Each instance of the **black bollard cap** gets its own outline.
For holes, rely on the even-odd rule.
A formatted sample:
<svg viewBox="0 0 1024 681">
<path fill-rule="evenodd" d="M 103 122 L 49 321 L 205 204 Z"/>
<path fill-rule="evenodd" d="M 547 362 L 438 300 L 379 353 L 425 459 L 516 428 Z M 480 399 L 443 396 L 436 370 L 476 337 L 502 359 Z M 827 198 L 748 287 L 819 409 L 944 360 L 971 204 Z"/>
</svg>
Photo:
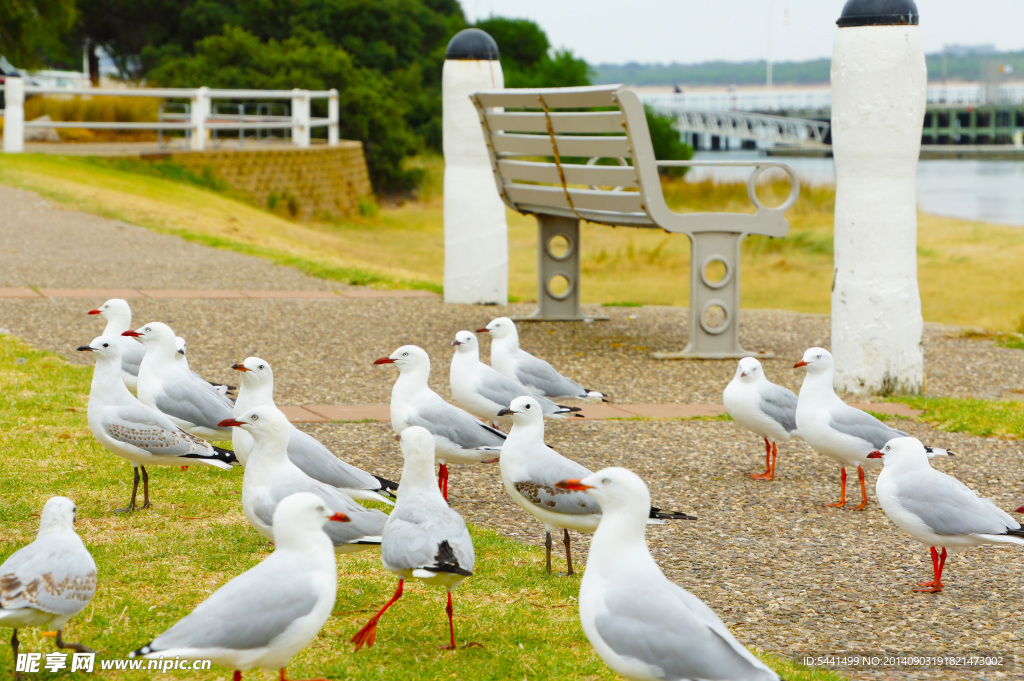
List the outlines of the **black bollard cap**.
<svg viewBox="0 0 1024 681">
<path fill-rule="evenodd" d="M 840 27 L 879 26 L 902 25 L 918 25 L 919 21 L 918 11 L 914 0 L 847 0 L 837 24 Z"/>
<path fill-rule="evenodd" d="M 445 58 L 447 60 L 465 60 L 496 61 L 500 59 L 498 46 L 492 37 L 481 29 L 469 28 L 458 32 L 448 43 Z"/>
</svg>

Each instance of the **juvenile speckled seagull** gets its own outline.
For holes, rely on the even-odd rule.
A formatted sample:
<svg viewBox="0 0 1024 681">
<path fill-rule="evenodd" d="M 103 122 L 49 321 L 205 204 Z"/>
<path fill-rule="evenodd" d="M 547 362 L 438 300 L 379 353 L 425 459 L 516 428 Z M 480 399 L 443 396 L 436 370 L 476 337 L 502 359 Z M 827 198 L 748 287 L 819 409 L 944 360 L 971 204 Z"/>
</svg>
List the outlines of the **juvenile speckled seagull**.
<svg viewBox="0 0 1024 681">
<path fill-rule="evenodd" d="M 450 367 L 450 386 L 453 395 L 462 407 L 479 418 L 486 421 L 511 425 L 511 417 L 500 414 L 516 397 L 527 395 L 534 396 L 542 409 L 545 418 L 563 419 L 570 415 L 579 416 L 580 408 L 559 405 L 544 397 L 538 396 L 530 389 L 480 361 L 478 339 L 470 331 L 459 331 L 451 344 L 455 349 Z"/>
<path fill-rule="evenodd" d="M 601 509 L 592 496 L 579 492 L 554 487 L 556 482 L 570 478 L 581 478 L 591 475 L 591 471 L 578 463 L 562 456 L 544 443 L 544 424 L 540 406 L 535 398 L 523 396 L 515 399 L 505 412 L 513 417 L 513 426 L 503 447 L 500 460 L 502 481 L 507 492 L 515 503 L 545 524 L 546 570 L 551 573 L 552 532 L 563 528 L 563 542 L 566 553 L 568 575 L 574 574 L 571 555 L 569 529 L 590 533 L 596 530 L 601 518 Z M 669 519 L 696 519 L 684 513 L 667 512 L 649 505 L 648 522 L 657 525 Z"/>
<path fill-rule="evenodd" d="M 596 402 L 608 402 L 607 395 L 601 392 L 587 389 L 561 374 L 546 361 L 523 350 L 519 347 L 518 331 L 513 321 L 507 317 L 500 317 L 493 320 L 477 332 L 490 333 L 493 339 L 491 345 L 491 365 L 498 371 L 530 388 L 532 392 L 552 399 L 573 398 Z"/>
<path fill-rule="evenodd" d="M 863 466 L 879 463 L 867 457 L 870 453 L 879 449 L 893 438 L 908 436 L 904 432 L 891 428 L 869 414 L 846 404 L 834 392 L 834 359 L 828 351 L 819 347 L 812 347 L 806 351 L 801 361 L 795 363 L 794 368 L 804 367 L 806 372 L 799 395 L 796 414 L 796 424 L 801 438 L 815 449 L 839 462 L 841 466 L 841 500 L 826 506 L 846 506 L 846 466 L 857 466 L 863 500 L 854 510 L 862 510 L 868 503 Z M 948 454 L 946 449 L 930 448 L 930 456 Z"/>
<path fill-rule="evenodd" d="M 389 504 L 394 503 L 381 493 L 393 497 L 398 484 L 366 472 L 340 459 L 314 437 L 289 423 L 287 452 L 289 460 L 308 476 L 326 484 L 340 489 L 354 499 L 382 501 Z M 251 409 L 261 406 L 276 407 L 273 396 L 274 384 L 273 370 L 268 362 L 257 357 L 249 357 L 243 362 L 235 364 L 231 367 L 241 373 L 241 383 L 233 411 L 233 418 L 239 418 Z M 233 449 L 238 459 L 245 465 L 253 446 L 252 436 L 243 428 L 235 428 L 233 434 Z"/>
<path fill-rule="evenodd" d="M 557 488 L 588 494 L 601 506 L 601 520 L 591 544 L 579 593 L 579 614 L 584 632 L 597 653 L 610 668 L 624 678 L 639 681 L 689 680 L 778 681 L 780 677 L 749 652 L 731 633 L 719 617 L 702 601 L 667 578 L 651 556 L 644 536 L 651 500 L 647 487 L 639 477 L 627 469 L 611 467 L 583 478 L 558 481 Z"/>
<path fill-rule="evenodd" d="M 79 643 L 67 643 L 62 640 L 62 631 L 68 621 L 88 606 L 95 593 L 97 582 L 97 569 L 93 559 L 74 529 L 75 504 L 67 497 L 55 496 L 47 501 L 42 511 L 37 538 L 8 557 L 0 566 L 0 627 L 12 627 L 12 662 L 18 659 L 19 643 L 16 630 L 25 627 L 41 627 L 56 631 L 56 646 L 81 652 L 94 653 L 91 649 Z M 15 679 L 20 679 L 20 672 L 15 671 Z"/>
<path fill-rule="evenodd" d="M 472 574 L 475 558 L 472 541 L 465 523 L 461 516 L 449 507 L 434 483 L 434 438 L 425 428 L 412 426 L 400 433 L 404 465 L 400 482 L 402 490 L 385 526 L 381 549 L 382 565 L 401 577 L 395 594 L 350 641 L 358 648 L 374 645 L 377 625 L 382 614 L 401 597 L 405 579 L 417 579 L 429 584 L 446 587 L 450 638 L 448 649 L 456 649 L 453 619 L 452 589 Z"/>
<path fill-rule="evenodd" d="M 876 493 L 880 504 L 890 520 L 917 540 L 929 546 L 933 564 L 934 580 L 920 582 L 915 591 L 936 593 L 943 590 L 941 576 L 947 553 L 987 543 L 1024 545 L 1024 532 L 1018 522 L 988 499 L 980 498 L 977 493 L 955 478 L 931 467 L 926 447 L 913 437 L 901 437 L 890 440 L 883 448 L 868 455 L 872 459 L 881 459 L 884 466 L 876 483 Z"/>
<path fill-rule="evenodd" d="M 237 419 L 230 419 L 221 423 L 249 431 L 253 440 L 253 446 L 244 475 L 242 489 L 243 511 L 254 528 L 267 539 L 274 540 L 272 522 L 276 509 L 283 499 L 300 492 L 314 493 L 321 498 L 332 508 L 345 514 L 350 520 L 344 524 L 330 525 L 324 528 L 338 553 L 347 553 L 369 549 L 380 546 L 381 536 L 387 516 L 379 510 L 362 507 L 338 489 L 308 476 L 290 461 L 287 454 L 290 424 L 284 414 L 271 405 L 252 408 Z"/>
<path fill-rule="evenodd" d="M 107 322 L 102 335 L 114 339 L 121 349 L 122 367 L 122 377 L 127 387 L 133 394 L 137 394 L 138 373 L 141 362 L 145 354 L 145 349 L 142 344 L 132 338 L 122 336 L 123 331 L 131 330 L 132 313 L 128 301 L 118 298 L 108 300 L 98 307 L 89 311 L 88 315 L 99 315 Z"/>
<path fill-rule="evenodd" d="M 90 429 L 98 441 L 110 452 L 128 460 L 133 466 L 134 480 L 130 502 L 122 511 L 133 511 L 136 507 L 136 501 L 141 472 L 144 490 L 143 509 L 150 506 L 146 466 L 157 465 L 167 466 L 200 463 L 228 470 L 237 460 L 232 452 L 212 445 L 204 440 L 183 430 L 164 413 L 143 403 L 129 392 L 121 377 L 120 347 L 114 338 L 100 336 L 77 350 L 91 352 L 96 359 L 87 412 Z"/>
<path fill-rule="evenodd" d="M 439 464 L 438 485 L 447 501 L 448 462 L 461 464 L 497 461 L 506 435 L 500 431 L 480 421 L 465 411 L 446 402 L 429 387 L 430 359 L 424 349 L 411 345 L 399 347 L 391 355 L 374 360 L 374 364 L 396 364 L 400 373 L 392 391 L 390 411 L 393 430 L 399 435 L 410 426 L 422 426 L 433 435 L 436 451 L 436 459 Z"/>
<path fill-rule="evenodd" d="M 193 373 L 186 364 L 176 360 L 176 343 L 174 331 L 162 322 L 152 322 L 138 329 L 126 331 L 121 335 L 138 338 L 145 347 L 146 352 L 139 369 L 138 396 L 142 402 L 165 413 L 181 428 L 197 436 L 214 440 L 231 440 L 231 430 L 218 427 L 219 422 L 232 416 L 232 402 L 212 385 Z"/>
<path fill-rule="evenodd" d="M 233 681 L 241 681 L 243 671 L 256 667 L 280 670 L 280 680 L 285 681 L 285 667 L 290 659 L 317 635 L 331 614 L 336 599 L 337 581 L 336 558 L 323 526 L 329 521 L 348 521 L 345 515 L 330 508 L 322 499 L 311 493 L 294 494 L 280 502 L 273 516 L 275 550 L 269 557 L 224 585 L 168 630 L 132 653 L 128 657 L 204 659 L 234 670 Z"/>
<path fill-rule="evenodd" d="M 751 356 L 739 360 L 735 375 L 723 392 L 723 401 L 726 410 L 737 424 L 755 433 L 764 439 L 766 450 L 766 467 L 763 473 L 750 475 L 754 479 L 773 480 L 775 475 L 775 467 L 779 441 L 787 441 L 797 433 L 796 421 L 797 395 L 791 391 L 768 380 L 759 361 Z"/>
</svg>

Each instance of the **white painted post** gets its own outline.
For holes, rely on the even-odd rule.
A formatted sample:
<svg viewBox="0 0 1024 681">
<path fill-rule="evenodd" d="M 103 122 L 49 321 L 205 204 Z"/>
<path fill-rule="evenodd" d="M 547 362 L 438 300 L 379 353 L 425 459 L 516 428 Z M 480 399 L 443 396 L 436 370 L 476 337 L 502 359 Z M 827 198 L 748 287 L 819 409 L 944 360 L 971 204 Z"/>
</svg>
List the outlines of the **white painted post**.
<svg viewBox="0 0 1024 681">
<path fill-rule="evenodd" d="M 836 360 L 836 388 L 856 394 L 919 393 L 924 387 L 922 312 L 917 277 L 916 173 L 926 101 L 926 68 L 915 3 L 911 0 L 848 0 L 839 19 L 831 69 L 833 150 L 836 172 L 834 255 L 835 263 L 831 326 L 832 352 Z"/>
<path fill-rule="evenodd" d="M 501 88 L 504 84 L 497 44 L 482 30 L 471 28 L 457 33 L 448 44 L 442 76 L 444 179 L 443 202 L 445 253 L 444 298 L 447 303 L 508 304 L 508 242 L 506 208 L 497 191 L 489 156 L 477 112 L 468 95 L 481 90 Z"/>
<path fill-rule="evenodd" d="M 5 107 L 4 116 L 3 152 L 8 153 L 20 153 L 24 151 L 24 80 L 19 77 L 7 77 L 4 86 Z"/>
<path fill-rule="evenodd" d="M 330 89 L 328 100 L 328 142 L 329 146 L 337 146 L 339 143 L 339 124 L 340 118 L 339 95 L 337 89 Z"/>
<path fill-rule="evenodd" d="M 208 87 L 204 86 L 195 90 L 191 98 L 190 119 L 192 136 L 190 146 L 192 150 L 201 151 L 205 149 L 207 133 L 206 122 L 211 109 Z"/>
<path fill-rule="evenodd" d="M 299 147 L 310 147 L 310 117 L 309 94 L 308 90 L 301 90 L 296 88 L 292 90 L 293 95 L 291 99 L 292 139 L 293 144 Z"/>
</svg>

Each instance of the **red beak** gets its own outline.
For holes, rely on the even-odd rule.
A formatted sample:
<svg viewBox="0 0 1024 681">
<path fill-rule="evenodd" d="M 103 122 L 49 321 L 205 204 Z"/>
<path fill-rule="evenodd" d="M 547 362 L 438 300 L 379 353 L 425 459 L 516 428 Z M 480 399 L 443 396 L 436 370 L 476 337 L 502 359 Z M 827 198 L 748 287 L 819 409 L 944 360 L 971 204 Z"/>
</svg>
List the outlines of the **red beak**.
<svg viewBox="0 0 1024 681">
<path fill-rule="evenodd" d="M 373 364 L 376 365 L 386 364 L 395 362 L 395 360 L 389 357 L 383 357 L 374 361 Z"/>
<path fill-rule="evenodd" d="M 457 340 L 453 340 L 450 344 L 452 346 L 458 346 L 462 344 L 461 342 Z"/>
<path fill-rule="evenodd" d="M 243 423 L 232 418 L 228 418 L 230 419 L 225 419 L 219 422 L 218 426 L 223 428 L 230 427 L 236 427 L 244 425 Z"/>
<path fill-rule="evenodd" d="M 234 363 L 231 368 L 238 371 L 250 371 L 249 369 L 244 366 L 245 365 L 238 363 Z"/>
<path fill-rule="evenodd" d="M 1015 508 L 1016 512 L 1020 513 L 1024 513 L 1024 504 L 1016 509 Z"/>
<path fill-rule="evenodd" d="M 802 360 L 793 365 L 793 368 L 803 367 L 808 365 L 808 362 Z"/>
<path fill-rule="evenodd" d="M 485 328 L 480 328 L 476 330 L 476 332 L 481 333 L 489 333 L 489 329 Z"/>
<path fill-rule="evenodd" d="M 92 309 L 86 314 L 92 315 L 101 314 L 100 310 L 98 309 Z"/>
<path fill-rule="evenodd" d="M 873 459 L 882 458 L 884 455 L 881 451 L 875 450 L 868 454 L 866 458 Z"/>
<path fill-rule="evenodd" d="M 122 332 L 121 336 L 136 337 L 141 337 L 143 334 L 137 332 L 133 330 L 129 330 Z"/>
<path fill-rule="evenodd" d="M 328 519 L 332 521 L 346 522 L 350 522 L 350 518 L 342 512 L 337 512 Z"/>
<path fill-rule="evenodd" d="M 592 489 L 593 487 L 582 483 L 580 479 L 569 479 L 561 481 L 555 483 L 555 487 L 568 490 L 579 491 L 584 491 L 588 489 Z"/>
</svg>

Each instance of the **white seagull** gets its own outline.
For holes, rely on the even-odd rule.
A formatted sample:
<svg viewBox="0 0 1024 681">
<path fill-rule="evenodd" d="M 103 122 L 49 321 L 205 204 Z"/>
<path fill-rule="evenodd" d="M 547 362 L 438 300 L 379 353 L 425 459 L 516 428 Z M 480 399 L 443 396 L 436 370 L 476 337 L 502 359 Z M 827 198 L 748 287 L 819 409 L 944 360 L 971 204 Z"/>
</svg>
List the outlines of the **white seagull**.
<svg viewBox="0 0 1024 681">
<path fill-rule="evenodd" d="M 129 504 L 123 511 L 133 511 L 136 507 L 136 499 L 141 473 L 144 489 L 143 509 L 150 506 L 146 466 L 155 465 L 168 466 L 201 463 L 229 470 L 237 460 L 232 452 L 212 445 L 204 440 L 183 430 L 164 413 L 143 403 L 129 392 L 120 376 L 121 366 L 120 347 L 114 338 L 99 336 L 88 345 L 78 347 L 78 351 L 89 351 L 97 358 L 90 392 L 87 415 L 90 428 L 97 440 L 109 451 L 128 460 L 134 468 L 133 490 Z"/>
<path fill-rule="evenodd" d="M 314 437 L 289 423 L 288 458 L 305 474 L 328 485 L 338 488 L 354 499 L 379 501 L 390 504 L 394 503 L 381 493 L 394 497 L 397 483 L 375 476 L 341 460 Z M 243 362 L 235 364 L 231 367 L 241 373 L 241 383 L 233 411 L 233 418 L 239 418 L 251 409 L 260 406 L 276 407 L 273 396 L 274 384 L 273 370 L 268 362 L 257 357 L 249 357 Z M 245 465 L 253 446 L 252 436 L 243 428 L 235 428 L 233 434 L 233 449 L 238 459 Z"/>
<path fill-rule="evenodd" d="M 797 433 L 796 422 L 797 394 L 768 380 L 759 361 L 751 356 L 739 360 L 735 375 L 723 392 L 723 401 L 726 410 L 737 424 L 755 433 L 764 439 L 766 450 L 766 467 L 763 473 L 750 475 L 756 479 L 773 480 L 775 473 L 775 465 L 779 441 L 787 441 Z"/>
<path fill-rule="evenodd" d="M 193 611 L 151 642 L 130 653 L 128 657 L 204 659 L 235 671 L 234 680 L 241 681 L 243 671 L 256 667 L 280 670 L 280 678 L 285 680 L 285 667 L 290 659 L 317 635 L 331 614 L 336 599 L 337 581 L 336 558 L 323 526 L 329 521 L 347 521 L 346 515 L 336 511 L 313 493 L 300 493 L 282 500 L 273 516 L 275 551 L 254 567 L 231 580 L 198 605 Z"/>
<path fill-rule="evenodd" d="M 102 336 L 114 338 L 121 349 L 122 365 L 122 377 L 129 390 L 135 395 L 138 391 L 137 387 L 139 368 L 146 351 L 140 342 L 132 338 L 122 336 L 123 331 L 131 330 L 132 313 L 128 301 L 118 298 L 108 300 L 98 307 L 89 311 L 88 315 L 100 315 L 106 322 Z"/>
<path fill-rule="evenodd" d="M 138 329 L 126 331 L 121 335 L 139 338 L 147 350 L 140 367 L 138 387 L 139 399 L 144 403 L 167 414 L 175 423 L 188 432 L 211 440 L 227 440 L 231 438 L 231 431 L 217 426 L 220 421 L 232 417 L 232 402 L 208 382 L 192 372 L 186 364 L 175 360 L 176 346 L 175 334 L 167 325 L 160 322 L 152 322 Z"/>
<path fill-rule="evenodd" d="M 560 481 L 557 487 L 588 494 L 599 503 L 602 511 L 601 522 L 592 540 L 579 592 L 579 614 L 584 632 L 597 653 L 610 668 L 624 678 L 638 681 L 679 680 L 778 681 L 780 677 L 748 651 L 731 633 L 719 617 L 701 600 L 668 579 L 651 556 L 644 535 L 651 499 L 646 485 L 637 475 L 623 468 L 611 467 L 583 478 Z"/>
<path fill-rule="evenodd" d="M 56 631 L 56 645 L 60 648 L 69 648 L 79 652 L 95 653 L 81 643 L 67 643 L 62 640 L 62 631 L 68 621 L 88 606 L 95 593 L 97 582 L 97 569 L 93 558 L 74 529 L 75 503 L 66 497 L 54 496 L 47 501 L 42 511 L 38 535 L 34 541 L 15 552 L 0 565 L 0 626 L 14 628 L 11 640 L 13 661 L 17 661 L 19 644 L 16 630 L 23 627 L 41 627 Z M 15 678 L 20 680 L 20 673 L 15 670 Z"/>
<path fill-rule="evenodd" d="M 425 428 L 412 426 L 404 430 L 400 436 L 404 464 L 401 479 L 401 493 L 384 529 L 381 554 L 383 566 L 399 575 L 400 580 L 395 594 L 351 640 L 358 650 L 365 644 L 368 648 L 374 644 L 377 624 L 384 612 L 402 596 L 404 580 L 416 578 L 428 584 L 444 586 L 447 591 L 447 612 L 450 628 L 449 649 L 456 649 L 453 619 L 452 589 L 472 573 L 475 557 L 471 538 L 463 518 L 449 507 L 433 481 L 434 461 L 434 437 Z"/>
<path fill-rule="evenodd" d="M 447 501 L 448 462 L 463 464 L 496 461 L 506 436 L 500 431 L 478 420 L 465 411 L 446 402 L 429 387 L 430 359 L 423 349 L 411 344 L 399 348 L 390 355 L 375 360 L 374 365 L 395 363 L 400 373 L 392 391 L 390 410 L 393 430 L 399 435 L 407 428 L 414 425 L 424 427 L 433 435 L 439 467 L 438 484 Z"/>
<path fill-rule="evenodd" d="M 381 536 L 387 516 L 379 510 L 364 508 L 338 489 L 310 477 L 300 470 L 287 456 L 290 424 L 284 414 L 272 406 L 260 406 L 248 411 L 237 419 L 229 419 L 221 423 L 246 430 L 251 434 L 254 444 L 243 476 L 242 495 L 243 511 L 254 528 L 267 539 L 276 541 L 272 523 L 276 509 L 283 499 L 299 492 L 310 492 L 320 497 L 332 508 L 345 514 L 350 520 L 343 525 L 331 525 L 325 529 L 333 544 L 336 553 L 349 553 L 380 546 Z"/>
<path fill-rule="evenodd" d="M 197 372 L 191 370 L 187 356 L 187 344 L 184 338 L 180 336 L 175 336 L 175 347 L 176 351 L 175 358 L 178 362 L 183 362 L 186 368 L 196 377 L 206 381 Z M 215 383 L 207 380 L 221 395 L 231 398 L 234 398 L 230 393 L 237 390 L 237 386 Z"/>
<path fill-rule="evenodd" d="M 513 426 L 502 449 L 500 460 L 501 476 L 505 489 L 515 503 L 545 524 L 546 570 L 551 573 L 552 532 L 562 528 L 569 576 L 574 574 L 571 555 L 569 529 L 590 533 L 596 531 L 601 518 L 601 508 L 589 495 L 579 492 L 556 488 L 555 483 L 564 479 L 588 477 L 592 472 L 578 463 L 562 456 L 544 443 L 544 424 L 539 403 L 535 398 L 523 396 L 515 399 L 505 412 L 513 417 Z M 649 505 L 648 522 L 658 525 L 668 519 L 696 519 L 684 513 L 667 512 Z"/>
<path fill-rule="evenodd" d="M 987 543 L 1024 545 L 1024 532 L 1018 522 L 988 499 L 980 498 L 977 493 L 952 476 L 934 469 L 930 466 L 928 449 L 912 436 L 891 439 L 883 448 L 868 455 L 872 459 L 881 459 L 884 467 L 876 482 L 876 493 L 880 504 L 890 520 L 917 540 L 929 546 L 933 564 L 934 580 L 920 582 L 915 591 L 936 593 L 942 590 L 941 576 L 947 553 Z"/>
<path fill-rule="evenodd" d="M 455 349 L 450 367 L 450 385 L 453 396 L 463 408 L 483 420 L 506 425 L 511 425 L 511 417 L 499 415 L 516 397 L 528 395 L 536 398 L 546 418 L 565 419 L 567 414 L 581 411 L 580 407 L 570 407 L 559 405 L 544 397 L 536 395 L 534 391 L 480 361 L 478 340 L 474 334 L 468 331 L 459 331 L 451 344 Z"/>
<path fill-rule="evenodd" d="M 561 374 L 545 361 L 519 348 L 518 332 L 513 321 L 507 317 L 499 317 L 476 331 L 490 333 L 493 338 L 491 346 L 491 364 L 497 371 L 518 381 L 531 389 L 535 393 L 552 399 L 565 398 L 573 398 L 596 402 L 608 402 L 607 394 L 587 389 Z"/>
<path fill-rule="evenodd" d="M 832 355 L 824 348 L 812 347 L 806 351 L 801 361 L 794 364 L 794 368 L 805 367 L 806 373 L 799 394 L 796 415 L 796 424 L 801 438 L 815 449 L 839 462 L 841 466 L 841 500 L 826 506 L 846 506 L 846 466 L 857 466 L 863 500 L 854 510 L 861 510 L 868 504 L 863 466 L 879 463 L 867 457 L 871 452 L 882 448 L 890 439 L 908 436 L 905 432 L 889 427 L 870 414 L 845 404 L 834 392 L 834 361 Z M 946 455 L 947 450 L 931 447 L 931 455 Z"/>
</svg>

